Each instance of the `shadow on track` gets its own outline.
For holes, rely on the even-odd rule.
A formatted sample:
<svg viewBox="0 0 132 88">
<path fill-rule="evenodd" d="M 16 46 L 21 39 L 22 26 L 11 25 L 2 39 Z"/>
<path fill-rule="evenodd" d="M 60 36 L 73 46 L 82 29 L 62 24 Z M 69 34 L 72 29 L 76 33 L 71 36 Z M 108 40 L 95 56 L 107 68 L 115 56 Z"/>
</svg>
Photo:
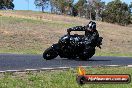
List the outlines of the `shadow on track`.
<svg viewBox="0 0 132 88">
<path fill-rule="evenodd" d="M 61 60 L 74 61 L 83 61 L 87 62 L 85 61 L 89 62 L 88 61 L 92 62 L 96 62 L 103 61 L 103 62 L 108 61 L 113 61 L 111 60 L 110 60 L 106 59 L 108 60 L 100 59 L 99 60 L 95 59 L 86 60 L 74 59 L 61 59 Z"/>
<path fill-rule="evenodd" d="M 90 61 L 112 61 L 110 60 L 87 60 Z"/>
</svg>

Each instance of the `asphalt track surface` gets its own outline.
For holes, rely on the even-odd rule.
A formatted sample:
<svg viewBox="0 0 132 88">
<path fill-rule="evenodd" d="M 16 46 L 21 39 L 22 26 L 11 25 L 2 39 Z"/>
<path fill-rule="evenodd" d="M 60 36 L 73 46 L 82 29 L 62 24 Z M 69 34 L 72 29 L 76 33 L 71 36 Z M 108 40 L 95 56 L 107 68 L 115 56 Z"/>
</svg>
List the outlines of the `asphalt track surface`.
<svg viewBox="0 0 132 88">
<path fill-rule="evenodd" d="M 0 71 L 7 70 L 16 70 L 33 69 L 46 68 L 63 67 L 72 67 L 81 66 L 79 65 L 84 66 L 95 66 L 112 65 L 132 65 L 132 57 L 113 57 L 99 56 L 95 56 L 93 57 L 88 61 L 71 60 L 64 58 L 62 58 L 58 57 L 52 60 L 49 60 L 47 61 L 42 58 L 42 55 L 26 55 L 10 54 L 0 54 Z"/>
</svg>

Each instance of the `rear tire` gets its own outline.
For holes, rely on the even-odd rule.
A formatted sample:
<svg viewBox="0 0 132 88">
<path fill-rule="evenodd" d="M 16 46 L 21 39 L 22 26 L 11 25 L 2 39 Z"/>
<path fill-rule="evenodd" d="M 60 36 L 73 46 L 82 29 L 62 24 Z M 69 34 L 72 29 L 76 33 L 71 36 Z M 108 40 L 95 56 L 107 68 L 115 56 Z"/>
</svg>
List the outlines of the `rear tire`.
<svg viewBox="0 0 132 88">
<path fill-rule="evenodd" d="M 91 58 L 95 53 L 95 48 L 88 48 L 90 49 L 85 49 L 84 52 L 79 55 L 79 57 L 80 59 L 85 61 L 88 60 L 90 59 L 88 58 Z"/>
<path fill-rule="evenodd" d="M 95 48 L 94 48 L 90 51 L 89 55 L 89 59 L 90 58 L 95 54 Z"/>
<path fill-rule="evenodd" d="M 85 53 L 84 52 L 79 54 L 79 59 L 85 61 L 87 61 L 89 59 Z"/>
<path fill-rule="evenodd" d="M 43 56 L 44 59 L 49 60 L 56 58 L 58 55 L 57 51 L 56 51 L 51 47 L 50 47 L 44 51 Z"/>
</svg>

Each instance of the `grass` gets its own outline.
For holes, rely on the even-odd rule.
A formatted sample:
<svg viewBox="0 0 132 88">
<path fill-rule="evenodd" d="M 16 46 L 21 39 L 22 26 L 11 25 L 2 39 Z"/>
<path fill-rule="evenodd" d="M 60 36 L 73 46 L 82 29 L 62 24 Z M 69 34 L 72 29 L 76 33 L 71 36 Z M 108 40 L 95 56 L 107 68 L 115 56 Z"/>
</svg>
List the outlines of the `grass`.
<svg viewBox="0 0 132 88">
<path fill-rule="evenodd" d="M 67 26 L 76 25 L 74 24 L 70 24 L 51 21 L 46 21 L 30 19 L 23 18 L 9 17 L 0 17 L 0 18 L 2 21 L 0 26 L 2 30 L 0 30 L 1 31 L 0 36 L 1 34 L 1 47 L 0 52 L 3 53 L 13 53 L 30 54 L 39 54 L 43 52 L 49 45 L 50 42 L 50 45 L 52 40 L 53 42 L 57 36 L 59 40 L 60 34 L 61 33 L 56 32 L 50 33 L 50 31 L 54 30 L 51 28 L 57 29 L 58 27 L 61 28 L 67 28 Z M 54 36 L 55 38 L 53 38 Z"/>
<path fill-rule="evenodd" d="M 97 52 L 96 51 L 95 56 L 119 56 L 132 57 L 132 53 L 122 53 L 110 52 Z"/>
<path fill-rule="evenodd" d="M 63 71 L 49 71 L 35 72 L 19 73 L 10 73 L 0 74 L 0 88 L 131 88 L 132 84 L 132 83 L 126 84 L 88 84 L 81 86 L 77 84 L 76 79 L 77 73 L 77 69 L 69 69 L 71 70 Z M 89 67 L 86 70 L 88 75 L 89 74 L 128 74 L 132 75 L 132 68 L 122 67 L 91 67 L 93 68 Z"/>
<path fill-rule="evenodd" d="M 58 42 L 59 38 L 65 34 L 66 34 L 66 29 L 77 25 L 86 25 L 88 22 L 88 20 L 77 17 L 73 17 L 67 16 L 57 15 L 53 14 L 36 12 L 28 11 L 0 11 L 1 16 L 0 17 L 0 41 L 1 39 L 0 46 L 0 53 L 11 53 L 30 54 L 42 54 L 45 49 L 46 49 L 54 43 Z M 97 49 L 96 55 L 101 56 L 107 56 L 105 55 L 112 56 L 132 56 L 132 35 L 131 37 L 132 31 L 132 27 L 125 27 L 113 24 L 106 23 L 97 21 L 97 27 L 100 34 L 104 39 L 103 40 L 102 50 Z"/>
</svg>

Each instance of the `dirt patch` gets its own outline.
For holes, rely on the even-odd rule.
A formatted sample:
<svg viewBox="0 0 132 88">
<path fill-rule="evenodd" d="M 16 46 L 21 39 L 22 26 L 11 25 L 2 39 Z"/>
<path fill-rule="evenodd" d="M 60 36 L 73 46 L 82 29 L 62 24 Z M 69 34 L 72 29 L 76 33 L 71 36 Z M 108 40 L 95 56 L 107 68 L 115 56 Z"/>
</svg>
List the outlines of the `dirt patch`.
<svg viewBox="0 0 132 88">
<path fill-rule="evenodd" d="M 66 29 L 70 27 L 72 27 L 76 25 L 86 25 L 89 21 L 89 20 L 78 18 L 80 17 L 74 18 L 75 17 L 57 15 L 45 13 L 34 12 L 28 11 L 30 12 L 18 11 L 5 11 L 7 12 L 2 11 L 2 16 L 4 13 L 5 18 L 2 18 L 3 16 L 1 18 L 0 20 L 2 21 L 0 27 L 0 41 L 1 39 L 0 46 L 1 46 L 0 49 L 4 51 L 5 50 L 13 50 L 17 52 L 21 51 L 26 52 L 32 53 L 31 51 L 38 53 L 42 53 L 43 51 L 54 43 L 58 42 L 58 40 L 62 35 L 66 34 Z M 102 50 L 99 50 L 99 52 L 103 52 L 122 53 L 132 53 L 132 35 L 131 37 L 132 31 L 132 27 L 125 27 L 108 23 L 102 22 L 97 21 L 97 28 L 100 34 L 104 39 L 103 38 L 103 43 Z M 23 18 L 25 19 L 20 19 Z"/>
</svg>

